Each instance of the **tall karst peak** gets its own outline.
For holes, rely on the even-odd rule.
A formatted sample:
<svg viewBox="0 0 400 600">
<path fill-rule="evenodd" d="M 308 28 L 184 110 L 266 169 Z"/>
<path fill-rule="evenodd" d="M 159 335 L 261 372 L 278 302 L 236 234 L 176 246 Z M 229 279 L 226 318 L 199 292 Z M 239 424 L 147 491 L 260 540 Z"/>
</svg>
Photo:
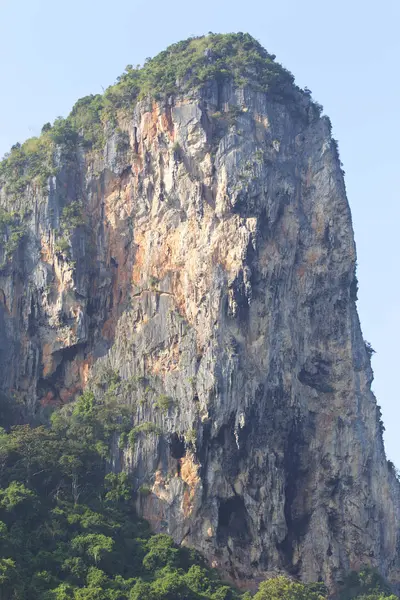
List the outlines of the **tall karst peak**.
<svg viewBox="0 0 400 600">
<path fill-rule="evenodd" d="M 91 390 L 97 403 L 115 402 L 130 409 L 129 432 L 116 432 L 108 468 L 131 473 L 136 491 L 146 488 L 147 494 L 138 494 L 137 508 L 156 531 L 170 533 L 177 542 L 193 546 L 205 553 L 211 563 L 233 578 L 247 580 L 283 570 L 311 582 L 321 578 L 333 587 L 349 569 L 371 563 L 394 582 L 399 581 L 399 484 L 385 457 L 379 411 L 370 387 L 372 379 L 369 351 L 363 340 L 356 308 L 356 253 L 350 212 L 336 142 L 332 139 L 330 122 L 308 92 L 297 88 L 291 75 L 248 34 L 196 37 L 173 45 L 140 68 L 131 67 L 103 94 L 80 99 L 68 117 L 44 126 L 40 137 L 15 145 L 0 165 L 0 359 L 3 423 L 45 421 L 53 409 L 65 410 L 83 390 Z"/>
</svg>

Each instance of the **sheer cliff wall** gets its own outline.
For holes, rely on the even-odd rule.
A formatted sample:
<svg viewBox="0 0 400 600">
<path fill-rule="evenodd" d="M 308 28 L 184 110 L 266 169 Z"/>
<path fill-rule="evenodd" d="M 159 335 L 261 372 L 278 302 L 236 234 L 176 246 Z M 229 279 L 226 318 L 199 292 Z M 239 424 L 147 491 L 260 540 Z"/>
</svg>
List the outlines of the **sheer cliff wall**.
<svg viewBox="0 0 400 600">
<path fill-rule="evenodd" d="M 134 476 L 138 509 L 156 531 L 171 533 L 177 542 L 195 546 L 228 575 L 243 580 L 283 569 L 308 580 L 338 581 L 346 570 L 372 563 L 393 581 L 399 581 L 399 485 L 385 458 L 379 414 L 371 389 L 372 373 L 356 310 L 355 244 L 341 167 L 329 122 L 303 92 L 288 105 L 248 86 L 210 83 L 197 92 L 138 102 L 130 114 L 108 129 L 102 151 L 79 150 L 66 161 L 60 152 L 57 173 L 42 188 L 31 181 L 20 196 L 11 198 L 4 184 L 0 192 L 0 203 L 7 211 L 24 209 L 26 230 L 11 257 L 3 247 L 3 265 L 0 274 L 0 361 L 2 394 L 14 402 L 20 418 L 43 419 L 51 407 L 71 401 L 87 385 L 102 393 L 111 381 L 118 401 L 132 405 L 132 426 L 140 425 L 133 445 L 116 439 L 111 468 L 128 470 Z M 57 238 L 65 206 L 79 205 L 81 222 L 74 221 L 67 249 Z"/>
</svg>

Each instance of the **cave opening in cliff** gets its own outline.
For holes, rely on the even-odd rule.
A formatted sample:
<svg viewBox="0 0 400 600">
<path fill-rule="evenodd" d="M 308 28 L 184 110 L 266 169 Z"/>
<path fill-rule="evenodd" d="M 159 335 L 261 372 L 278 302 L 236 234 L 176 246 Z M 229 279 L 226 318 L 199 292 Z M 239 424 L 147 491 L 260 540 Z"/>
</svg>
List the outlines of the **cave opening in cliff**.
<svg viewBox="0 0 400 600">
<path fill-rule="evenodd" d="M 249 521 L 249 517 L 242 497 L 236 495 L 231 498 L 225 500 L 221 500 L 219 505 L 218 514 L 217 540 L 219 544 L 226 544 L 229 537 L 241 542 L 241 543 L 245 543 L 251 540 Z"/>
<path fill-rule="evenodd" d="M 171 435 L 169 443 L 170 449 L 171 454 L 172 458 L 179 460 L 185 456 L 185 444 L 183 436 L 179 436 L 176 432 Z"/>
</svg>

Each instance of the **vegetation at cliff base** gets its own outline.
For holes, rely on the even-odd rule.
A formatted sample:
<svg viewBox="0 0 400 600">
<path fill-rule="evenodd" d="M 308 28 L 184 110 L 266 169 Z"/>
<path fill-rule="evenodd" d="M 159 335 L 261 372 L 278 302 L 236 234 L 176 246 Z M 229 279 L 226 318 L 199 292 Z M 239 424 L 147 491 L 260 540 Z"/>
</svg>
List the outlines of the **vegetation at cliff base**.
<svg viewBox="0 0 400 600">
<path fill-rule="evenodd" d="M 2 600 L 237 600 L 249 600 L 252 596 L 249 592 L 242 594 L 222 581 L 216 571 L 208 568 L 203 557 L 193 549 L 176 546 L 170 537 L 164 534 L 152 535 L 147 524 L 135 515 L 134 501 L 137 496 L 145 498 L 152 494 L 151 486 L 143 484 L 135 495 L 129 475 L 110 471 L 112 447 L 116 437 L 133 435 L 136 441 L 140 435 L 161 435 L 160 431 L 151 424 L 142 423 L 133 428 L 129 407 L 118 404 L 111 393 L 99 400 L 92 391 L 86 391 L 75 403 L 53 413 L 49 427 L 21 425 L 0 431 L 0 596 Z M 254 600 L 322 600 L 327 596 L 323 584 L 304 584 L 279 576 L 261 584 Z M 389 589 L 378 575 L 368 569 L 358 574 L 351 574 L 343 592 L 343 600 L 353 599 L 380 600 L 389 595 Z"/>
<path fill-rule="evenodd" d="M 24 600 L 107 599 L 153 600 L 174 598 L 226 600 L 239 598 L 239 594 L 220 580 L 215 571 L 206 568 L 204 559 L 194 550 L 177 547 L 168 535 L 151 535 L 148 525 L 136 516 L 134 509 L 135 496 L 128 475 L 108 472 L 113 437 L 131 429 L 130 413 L 114 403 L 98 401 L 92 392 L 86 392 L 75 404 L 53 414 L 50 427 L 21 425 L 0 432 L 0 588 L 2 599 Z M 137 427 L 136 436 L 143 431 Z"/>
</svg>

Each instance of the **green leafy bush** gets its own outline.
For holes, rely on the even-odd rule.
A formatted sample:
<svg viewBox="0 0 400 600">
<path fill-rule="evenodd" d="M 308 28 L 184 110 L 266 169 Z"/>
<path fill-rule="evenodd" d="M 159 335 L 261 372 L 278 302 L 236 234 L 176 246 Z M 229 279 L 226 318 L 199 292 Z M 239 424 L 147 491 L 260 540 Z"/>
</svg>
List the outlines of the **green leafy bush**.
<svg viewBox="0 0 400 600">
<path fill-rule="evenodd" d="M 3 245 L 4 253 L 3 267 L 18 248 L 22 240 L 27 233 L 27 229 L 22 216 L 17 212 L 8 212 L 1 208 L 0 209 L 0 245 Z"/>
<path fill-rule="evenodd" d="M 292 580 L 284 576 L 280 576 L 261 583 L 259 587 L 259 591 L 254 595 L 254 600 L 323 600 L 327 594 L 327 590 L 323 584 L 304 584 L 300 582 Z"/>
<path fill-rule="evenodd" d="M 158 409 L 163 412 L 168 412 L 169 409 L 173 406 L 174 402 L 172 398 L 164 394 L 160 394 L 157 398 L 154 405 Z"/>
<path fill-rule="evenodd" d="M 66 205 L 63 209 L 60 221 L 60 225 L 62 230 L 68 234 L 69 234 L 76 228 L 85 224 L 83 213 L 83 207 L 82 202 L 78 201 L 73 201 Z"/>
<path fill-rule="evenodd" d="M 28 184 L 36 182 L 40 188 L 45 186 L 48 179 L 55 171 L 53 159 L 52 145 L 49 132 L 45 132 L 42 136 L 28 139 L 24 144 L 15 144 L 0 163 L 0 181 L 5 187 L 6 192 L 11 196 L 15 198 L 23 193 Z"/>
<path fill-rule="evenodd" d="M 60 227 L 56 233 L 55 240 L 55 251 L 69 257 L 69 252 L 71 248 L 71 236 L 74 230 L 77 228 L 85 225 L 85 221 L 83 213 L 83 206 L 81 201 L 73 201 L 66 205 L 63 209 L 60 220 Z"/>
<path fill-rule="evenodd" d="M 70 239 L 62 235 L 61 236 L 57 236 L 55 241 L 54 248 L 56 253 L 58 253 L 66 255 L 69 253 L 70 247 Z"/>
<path fill-rule="evenodd" d="M 138 491 L 141 496 L 147 496 L 151 494 L 151 487 L 148 485 L 145 484 L 141 485 Z"/>
<path fill-rule="evenodd" d="M 197 432 L 195 428 L 192 428 L 185 432 L 184 436 L 185 442 L 188 446 L 189 443 L 194 449 L 196 447 L 197 437 Z"/>
<path fill-rule="evenodd" d="M 128 442 L 131 447 L 133 447 L 135 443 L 138 438 L 139 434 L 149 435 L 152 434 L 161 435 L 161 431 L 159 427 L 155 424 L 151 422 L 145 422 L 136 426 L 129 432 L 128 437 Z"/>
<path fill-rule="evenodd" d="M 351 571 L 344 580 L 339 596 L 340 600 L 351 600 L 355 598 L 365 600 L 381 600 L 385 599 L 395 600 L 396 596 L 392 595 L 388 584 L 378 572 L 370 567 L 364 566 L 359 572 Z"/>
<path fill-rule="evenodd" d="M 77 101 L 72 110 L 69 116 L 69 120 L 74 129 L 79 135 L 80 140 L 84 147 L 88 148 L 92 147 L 99 148 L 103 145 L 105 140 L 104 133 L 104 126 L 102 120 L 102 112 L 104 108 L 104 101 L 102 96 L 98 94 L 84 97 Z"/>
</svg>

